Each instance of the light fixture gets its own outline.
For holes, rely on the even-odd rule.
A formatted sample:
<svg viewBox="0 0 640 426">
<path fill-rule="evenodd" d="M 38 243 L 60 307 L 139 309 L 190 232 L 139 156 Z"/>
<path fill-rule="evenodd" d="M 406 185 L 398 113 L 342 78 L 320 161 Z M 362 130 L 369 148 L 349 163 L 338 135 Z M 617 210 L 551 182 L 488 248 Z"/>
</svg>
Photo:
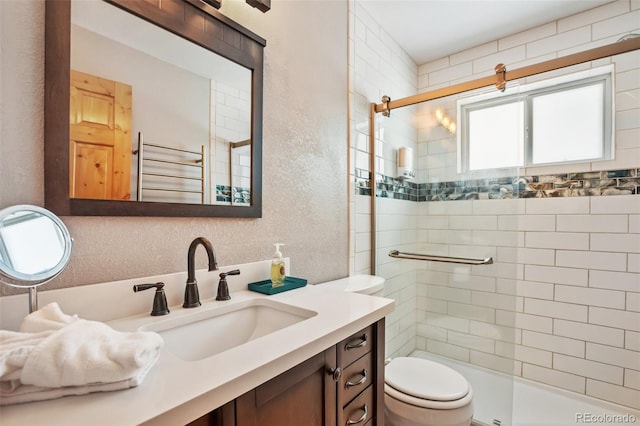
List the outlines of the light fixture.
<svg viewBox="0 0 640 426">
<path fill-rule="evenodd" d="M 438 108 L 435 112 L 435 116 L 438 122 L 446 129 L 451 133 L 455 135 L 457 128 L 456 122 L 451 119 L 451 118 L 447 116 L 442 108 Z"/>
</svg>

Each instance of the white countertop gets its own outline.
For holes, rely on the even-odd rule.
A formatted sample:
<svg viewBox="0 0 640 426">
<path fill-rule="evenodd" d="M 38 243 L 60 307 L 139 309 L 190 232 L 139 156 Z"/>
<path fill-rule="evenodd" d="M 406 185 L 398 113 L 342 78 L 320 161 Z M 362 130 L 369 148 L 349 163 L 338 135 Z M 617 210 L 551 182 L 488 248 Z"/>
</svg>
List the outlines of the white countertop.
<svg viewBox="0 0 640 426">
<path fill-rule="evenodd" d="M 312 285 L 271 296 L 247 291 L 232 291 L 230 301 L 220 302 L 211 298 L 202 300 L 203 306 L 190 311 L 238 303 L 253 298 L 267 297 L 272 300 L 317 312 L 315 316 L 200 361 L 183 361 L 164 348 L 158 360 L 140 386 L 131 389 L 0 407 L 0 422 L 3 426 L 76 425 L 131 425 L 138 424 L 171 425 L 185 424 L 237 397 L 335 344 L 368 325 L 384 317 L 394 310 L 394 300 L 335 290 L 322 285 Z M 109 322 L 114 329 L 129 330 L 143 324 L 159 321 L 169 317 L 151 317 L 147 313 Z M 170 315 L 179 315 L 183 308 L 179 306 L 172 306 Z"/>
</svg>

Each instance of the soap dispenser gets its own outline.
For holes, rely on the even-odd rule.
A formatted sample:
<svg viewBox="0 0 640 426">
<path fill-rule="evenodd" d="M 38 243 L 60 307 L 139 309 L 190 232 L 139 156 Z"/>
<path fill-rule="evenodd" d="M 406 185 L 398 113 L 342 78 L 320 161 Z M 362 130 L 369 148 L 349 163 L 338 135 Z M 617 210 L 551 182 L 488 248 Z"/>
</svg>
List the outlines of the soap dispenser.
<svg viewBox="0 0 640 426">
<path fill-rule="evenodd" d="M 271 265 L 271 275 L 272 287 L 279 287 L 284 285 L 285 275 L 285 264 L 284 260 L 280 251 L 280 246 L 285 244 L 279 243 L 275 243 L 276 250 L 274 253 Z"/>
</svg>

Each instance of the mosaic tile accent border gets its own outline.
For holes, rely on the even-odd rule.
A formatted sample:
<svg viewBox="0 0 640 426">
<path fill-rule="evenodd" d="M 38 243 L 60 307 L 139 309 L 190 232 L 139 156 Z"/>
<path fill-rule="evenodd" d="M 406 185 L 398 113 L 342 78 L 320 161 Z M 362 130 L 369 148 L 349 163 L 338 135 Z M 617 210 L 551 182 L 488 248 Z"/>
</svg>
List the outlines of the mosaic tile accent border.
<svg viewBox="0 0 640 426">
<path fill-rule="evenodd" d="M 225 185 L 216 185 L 216 202 L 224 202 L 231 203 L 232 199 L 234 204 L 240 204 L 249 205 L 251 197 L 250 196 L 250 189 L 241 187 L 232 187 Z"/>
<path fill-rule="evenodd" d="M 417 183 L 378 174 L 376 181 L 376 196 L 380 197 L 414 201 L 442 201 L 521 198 L 539 198 L 624 195 L 640 194 L 640 168 L 631 169 L 559 174 L 480 179 L 432 183 Z M 371 195 L 371 172 L 361 169 L 355 169 L 356 192 L 360 195 Z"/>
</svg>

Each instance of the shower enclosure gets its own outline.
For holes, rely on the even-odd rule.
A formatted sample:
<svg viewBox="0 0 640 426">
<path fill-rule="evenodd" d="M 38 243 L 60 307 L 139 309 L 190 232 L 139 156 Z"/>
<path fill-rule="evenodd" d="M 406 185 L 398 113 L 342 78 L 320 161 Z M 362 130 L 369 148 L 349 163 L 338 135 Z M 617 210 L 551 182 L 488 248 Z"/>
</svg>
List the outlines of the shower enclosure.
<svg viewBox="0 0 640 426">
<path fill-rule="evenodd" d="M 495 176 L 484 172 L 463 180 L 456 177 L 455 153 L 456 136 L 437 122 L 436 111 L 442 110 L 450 117 L 455 117 L 456 95 L 392 111 L 389 117 L 378 114 L 374 117 L 377 152 L 372 156 L 376 159 L 374 180 L 376 195 L 371 210 L 372 247 L 371 272 L 387 279 L 387 296 L 394 298 L 398 304 L 393 316 L 389 320 L 387 355 L 392 357 L 408 355 L 427 358 L 455 367 L 450 360 L 466 363 L 508 374 L 491 391 L 493 406 L 475 403 L 475 417 L 489 424 L 495 420 L 510 425 L 513 383 L 511 376 L 517 366 L 514 356 L 516 338 L 515 323 L 517 311 L 522 310 L 522 300 L 516 296 L 516 282 L 523 279 L 523 266 L 516 263 L 517 251 L 522 242 L 522 233 L 517 227 L 518 201 L 512 198 L 512 185 L 518 176 Z M 416 176 L 413 180 L 398 179 L 395 174 L 394 154 L 399 146 L 411 145 L 417 154 Z"/>
<path fill-rule="evenodd" d="M 353 186 L 351 190 L 351 273 L 373 273 L 386 278 L 385 295 L 396 300 L 396 311 L 387 318 L 386 357 L 407 356 L 426 357 L 455 367 L 473 366 L 498 378 L 492 388 L 476 390 L 475 419 L 486 424 L 509 425 L 514 423 L 514 378 L 528 377 L 579 393 L 589 393 L 590 375 L 577 379 L 577 373 L 561 363 L 579 363 L 589 358 L 579 346 L 589 348 L 593 339 L 585 338 L 583 343 L 561 327 L 578 327 L 582 307 L 567 302 L 578 301 L 581 284 L 569 276 L 583 271 L 565 268 L 561 256 L 581 256 L 570 240 L 581 236 L 556 231 L 573 229 L 567 222 L 579 216 L 561 217 L 556 213 L 583 213 L 573 206 L 588 203 L 591 195 L 627 194 L 619 180 L 609 192 L 587 185 L 604 185 L 605 178 L 619 174 L 635 180 L 640 163 L 614 171 L 604 170 L 589 174 L 580 172 L 596 170 L 596 162 L 584 169 L 575 164 L 552 167 L 505 167 L 476 170 L 460 169 L 459 100 L 493 95 L 506 87 L 512 91 L 564 74 L 592 69 L 614 62 L 610 57 L 617 54 L 618 72 L 637 56 L 638 38 L 582 52 L 509 69 L 501 64 L 465 79 L 440 73 L 430 64 L 418 67 L 385 35 L 383 26 L 373 20 L 358 1 L 351 5 L 350 21 L 351 73 L 351 132 L 350 161 Z M 413 151 L 412 171 L 397 163 L 399 151 Z M 556 240 L 553 247 L 542 240 L 547 238 Z M 550 198 L 575 196 L 571 201 Z M 597 378 L 613 384 L 615 379 Z M 633 330 L 632 324 L 619 327 Z"/>
</svg>

